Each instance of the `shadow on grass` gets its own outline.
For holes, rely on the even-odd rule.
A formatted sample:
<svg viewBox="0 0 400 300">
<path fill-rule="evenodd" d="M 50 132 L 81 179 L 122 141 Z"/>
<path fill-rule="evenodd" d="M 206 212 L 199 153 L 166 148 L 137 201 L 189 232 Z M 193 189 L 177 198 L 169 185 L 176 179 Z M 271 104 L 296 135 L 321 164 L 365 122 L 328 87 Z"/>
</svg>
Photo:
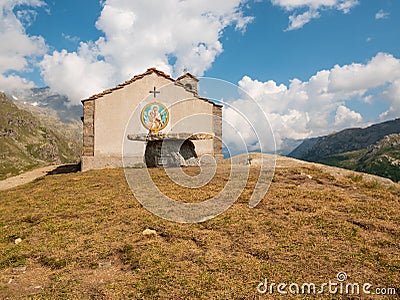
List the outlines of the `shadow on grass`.
<svg viewBox="0 0 400 300">
<path fill-rule="evenodd" d="M 51 175 L 63 174 L 74 173 L 81 171 L 81 163 L 76 163 L 78 164 L 69 164 L 60 166 L 55 169 L 51 171 L 47 172 L 46 176 Z"/>
</svg>

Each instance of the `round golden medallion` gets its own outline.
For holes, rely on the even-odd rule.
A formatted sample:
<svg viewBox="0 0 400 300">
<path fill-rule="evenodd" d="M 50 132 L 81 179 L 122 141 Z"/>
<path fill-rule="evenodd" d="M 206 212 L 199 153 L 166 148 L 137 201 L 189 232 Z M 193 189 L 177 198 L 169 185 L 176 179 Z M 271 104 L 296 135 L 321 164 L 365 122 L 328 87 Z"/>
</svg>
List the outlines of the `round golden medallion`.
<svg viewBox="0 0 400 300">
<path fill-rule="evenodd" d="M 157 102 L 153 102 L 144 106 L 141 112 L 141 121 L 144 127 L 148 129 L 153 132 L 157 132 L 163 129 L 168 125 L 169 119 L 169 112 L 166 106 L 161 103 Z"/>
</svg>

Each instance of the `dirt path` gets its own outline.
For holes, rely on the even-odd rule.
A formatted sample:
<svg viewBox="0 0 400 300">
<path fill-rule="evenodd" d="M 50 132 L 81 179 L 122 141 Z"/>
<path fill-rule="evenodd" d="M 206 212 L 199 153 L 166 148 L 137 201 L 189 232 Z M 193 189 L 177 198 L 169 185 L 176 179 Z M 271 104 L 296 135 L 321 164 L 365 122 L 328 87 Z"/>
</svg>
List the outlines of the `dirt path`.
<svg viewBox="0 0 400 300">
<path fill-rule="evenodd" d="M 28 183 L 38 178 L 46 175 L 47 173 L 52 171 L 56 169 L 62 165 L 50 165 L 52 166 L 48 166 L 32 170 L 13 177 L 8 178 L 4 180 L 0 181 L 0 191 L 10 189 L 17 186 Z"/>
</svg>

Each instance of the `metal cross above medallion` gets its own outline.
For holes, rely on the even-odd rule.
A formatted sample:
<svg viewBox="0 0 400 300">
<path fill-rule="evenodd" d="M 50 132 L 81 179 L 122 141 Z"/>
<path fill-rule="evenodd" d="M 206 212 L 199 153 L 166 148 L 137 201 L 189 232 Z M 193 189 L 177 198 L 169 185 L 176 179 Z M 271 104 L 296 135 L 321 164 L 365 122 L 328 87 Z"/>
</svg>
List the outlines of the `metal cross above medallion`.
<svg viewBox="0 0 400 300">
<path fill-rule="evenodd" d="M 154 97 L 155 98 L 156 98 L 156 94 L 159 94 L 160 92 L 161 91 L 157 91 L 155 86 L 153 89 L 153 91 L 149 91 L 149 93 L 152 93 Z"/>
</svg>

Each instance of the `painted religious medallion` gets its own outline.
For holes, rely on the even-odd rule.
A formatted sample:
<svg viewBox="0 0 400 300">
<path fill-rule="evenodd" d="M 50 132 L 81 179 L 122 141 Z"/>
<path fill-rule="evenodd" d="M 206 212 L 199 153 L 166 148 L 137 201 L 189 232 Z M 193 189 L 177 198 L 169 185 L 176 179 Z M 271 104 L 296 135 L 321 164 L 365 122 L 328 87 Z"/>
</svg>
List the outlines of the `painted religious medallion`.
<svg viewBox="0 0 400 300">
<path fill-rule="evenodd" d="M 142 109 L 141 116 L 141 120 L 143 125 L 148 129 L 153 132 L 157 133 L 168 125 L 169 118 L 169 114 L 168 110 L 165 105 L 158 102 L 153 102 L 148 104 Z"/>
</svg>

